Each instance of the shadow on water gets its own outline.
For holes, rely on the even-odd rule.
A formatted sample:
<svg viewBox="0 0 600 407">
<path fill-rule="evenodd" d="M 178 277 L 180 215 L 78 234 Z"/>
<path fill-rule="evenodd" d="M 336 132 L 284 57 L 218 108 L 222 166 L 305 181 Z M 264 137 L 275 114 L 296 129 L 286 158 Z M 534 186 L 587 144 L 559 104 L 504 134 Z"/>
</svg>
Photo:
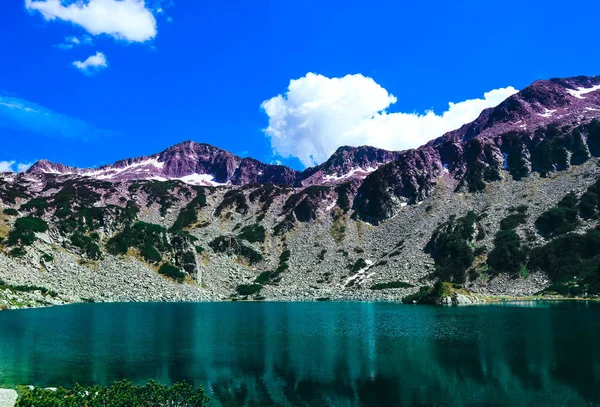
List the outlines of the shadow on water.
<svg viewBox="0 0 600 407">
<path fill-rule="evenodd" d="M 228 303 L 206 304 L 91 304 L 0 313 L 0 384 L 31 384 L 46 386 L 101 383 L 106 384 L 125 378 L 141 384 L 151 378 L 166 383 L 185 380 L 194 384 L 202 384 L 210 394 L 213 406 L 330 406 L 463 405 L 600 404 L 600 308 L 596 303 L 537 303 L 451 308 L 369 303 Z"/>
</svg>

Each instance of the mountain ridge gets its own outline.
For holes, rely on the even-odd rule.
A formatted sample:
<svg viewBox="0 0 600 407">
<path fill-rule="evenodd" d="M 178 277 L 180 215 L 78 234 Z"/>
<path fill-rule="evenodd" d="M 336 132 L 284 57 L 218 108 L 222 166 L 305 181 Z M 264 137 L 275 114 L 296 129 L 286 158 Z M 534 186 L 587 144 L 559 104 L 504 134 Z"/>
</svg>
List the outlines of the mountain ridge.
<svg viewBox="0 0 600 407">
<path fill-rule="evenodd" d="M 399 153 L 368 146 L 351 147 L 342 145 L 325 163 L 300 171 L 294 170 L 286 166 L 277 164 L 267 164 L 253 158 L 236 156 L 227 151 L 209 144 L 188 140 L 169 147 L 161 152 L 150 155 L 124 159 L 96 168 L 85 168 L 71 167 L 43 159 L 36 162 L 28 169 L 27 173 L 86 176 L 98 179 L 113 181 L 154 179 L 155 180 L 178 180 L 197 185 L 244 185 L 269 183 L 294 186 L 311 185 L 317 182 L 335 183 L 336 179 L 358 178 L 371 172 L 379 165 L 395 158 Z"/>
<path fill-rule="evenodd" d="M 422 293 L 428 295 L 436 282 L 451 282 L 480 295 L 533 295 L 547 291 L 600 296 L 600 254 L 593 243 L 600 225 L 600 77 L 577 77 L 537 82 L 467 124 L 416 149 L 394 152 L 368 147 L 340 147 L 325 163 L 302 172 L 241 157 L 205 144 L 185 142 L 154 155 L 120 161 L 101 170 L 105 178 L 60 173 L 61 167 L 46 167 L 43 161 L 26 173 L 0 173 L 0 279 L 15 285 L 43 287 L 56 291 L 64 302 L 80 302 L 83 298 L 97 301 L 269 299 L 277 300 L 320 299 L 398 300 Z M 548 259 L 564 259 L 575 265 L 558 270 Z M 181 178 L 210 174 L 194 185 Z M 563 246 L 571 249 L 569 253 L 559 252 Z M 580 248 L 593 248 L 578 254 Z"/>
</svg>

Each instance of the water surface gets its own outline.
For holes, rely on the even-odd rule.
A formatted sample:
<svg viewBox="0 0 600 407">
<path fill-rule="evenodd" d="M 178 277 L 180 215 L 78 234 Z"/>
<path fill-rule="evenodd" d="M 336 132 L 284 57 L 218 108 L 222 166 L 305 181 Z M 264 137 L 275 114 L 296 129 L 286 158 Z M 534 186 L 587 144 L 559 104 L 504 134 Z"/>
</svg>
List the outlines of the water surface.
<svg viewBox="0 0 600 407">
<path fill-rule="evenodd" d="M 449 308 L 378 303 L 212 303 L 190 304 L 85 304 L 41 309 L 0 312 L 0 385 L 23 384 L 50 386 L 99 383 L 105 385 L 124 378 L 140 384 L 152 378 L 164 383 L 184 380 L 205 386 L 211 397 L 213 406 L 353 406 L 444 405 L 575 405 L 600 403 L 600 305 L 582 302 L 550 303 L 544 302 Z"/>
</svg>

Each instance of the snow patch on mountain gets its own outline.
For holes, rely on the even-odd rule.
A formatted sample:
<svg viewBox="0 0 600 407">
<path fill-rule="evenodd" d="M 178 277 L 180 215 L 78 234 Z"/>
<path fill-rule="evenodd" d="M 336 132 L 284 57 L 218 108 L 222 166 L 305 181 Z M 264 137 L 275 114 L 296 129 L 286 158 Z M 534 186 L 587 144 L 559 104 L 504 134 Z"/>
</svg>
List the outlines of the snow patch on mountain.
<svg viewBox="0 0 600 407">
<path fill-rule="evenodd" d="M 326 175 L 323 179 L 326 181 L 337 181 L 351 177 L 358 173 L 359 173 L 359 175 L 365 176 L 372 172 L 376 171 L 378 169 L 373 167 L 368 167 L 364 169 L 360 167 L 353 169 L 347 173 L 342 175 L 335 174 L 333 175 Z"/>
<path fill-rule="evenodd" d="M 220 183 L 216 181 L 213 175 L 209 174 L 192 174 L 177 179 L 185 183 L 193 185 L 206 186 L 222 186 L 230 184 L 228 183 Z"/>
<path fill-rule="evenodd" d="M 587 88 L 579 87 L 575 90 L 571 89 L 567 89 L 567 92 L 572 96 L 578 99 L 586 99 L 582 95 L 590 93 L 595 91 L 600 90 L 600 85 L 597 85 L 590 88 Z"/>
<path fill-rule="evenodd" d="M 557 111 L 557 109 L 552 109 L 544 108 L 545 112 L 542 114 L 538 114 L 538 116 L 544 117 L 548 118 L 553 116 L 551 115 Z"/>
</svg>

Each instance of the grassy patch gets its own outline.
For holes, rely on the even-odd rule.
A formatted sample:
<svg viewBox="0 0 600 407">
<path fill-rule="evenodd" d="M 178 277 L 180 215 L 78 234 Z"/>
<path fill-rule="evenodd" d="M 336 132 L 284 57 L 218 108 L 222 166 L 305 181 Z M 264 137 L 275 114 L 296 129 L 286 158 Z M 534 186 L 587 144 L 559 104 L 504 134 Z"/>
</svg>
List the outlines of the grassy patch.
<svg viewBox="0 0 600 407">
<path fill-rule="evenodd" d="M 183 282 L 185 278 L 185 273 L 179 268 L 175 266 L 170 263 L 163 263 L 165 264 L 161 265 L 158 271 L 159 273 L 175 280 L 179 282 Z"/>
</svg>

